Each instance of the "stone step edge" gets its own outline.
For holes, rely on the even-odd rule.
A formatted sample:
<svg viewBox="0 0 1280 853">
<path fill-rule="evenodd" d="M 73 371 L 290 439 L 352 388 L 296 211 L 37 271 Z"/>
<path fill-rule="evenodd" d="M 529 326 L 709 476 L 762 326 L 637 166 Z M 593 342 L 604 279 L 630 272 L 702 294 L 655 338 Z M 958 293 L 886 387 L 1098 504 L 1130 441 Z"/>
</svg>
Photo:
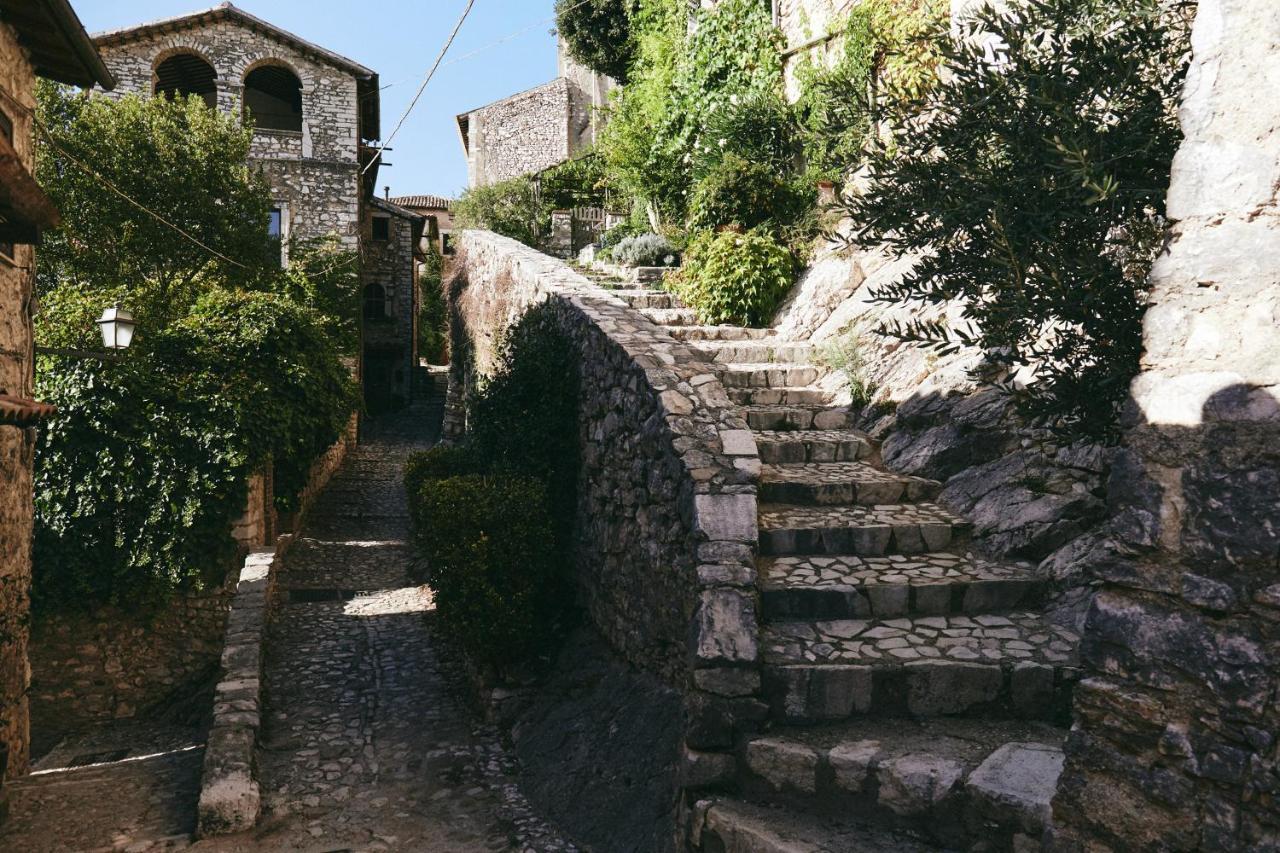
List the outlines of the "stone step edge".
<svg viewBox="0 0 1280 853">
<path fill-rule="evenodd" d="M 758 565 L 764 617 L 772 621 L 829 621 L 845 619 L 890 619 L 911 616 L 983 615 L 1008 610 L 1039 608 L 1049 593 L 1050 585 L 1046 579 L 1036 576 L 1033 567 L 1011 564 L 1008 576 L 909 577 L 903 582 L 883 582 L 876 579 L 858 578 L 822 585 L 799 581 L 792 582 L 769 571 L 773 562 L 785 558 L 763 557 Z M 863 570 L 890 575 L 902 572 L 891 564 Z"/>
<path fill-rule="evenodd" d="M 1007 660 L 988 662 L 929 659 L 911 662 L 841 663 L 764 662 L 764 687 L 775 720 L 794 725 L 824 724 L 863 716 L 888 717 L 986 716 L 992 719 L 1028 719 L 1063 724 L 1070 719 L 1071 695 L 1081 671 L 1074 665 Z"/>
<path fill-rule="evenodd" d="M 780 736 L 758 737 L 746 743 L 739 757 L 745 790 L 762 796 L 781 795 L 793 804 L 844 817 L 855 817 L 889 827 L 901 827 L 904 819 L 930 821 L 922 830 L 937 840 L 953 840 L 958 833 L 990 838 L 993 834 L 1026 836 L 1027 840 L 1038 839 L 1052 822 L 1051 801 L 1063 768 L 1066 730 L 1060 730 L 1061 739 L 1054 744 L 1011 737 L 989 751 L 983 746 L 981 758 L 967 759 L 931 752 L 926 742 L 920 749 L 884 747 L 881 741 L 870 739 L 843 741 L 829 748 L 818 748 Z"/>
<path fill-rule="evenodd" d="M 796 810 L 764 807 L 757 804 L 723 796 L 698 801 L 693 805 L 689 838 L 693 850 L 708 853 L 889 853 L 927 853 L 936 849 L 899 834 L 878 829 L 850 826 L 832 827 L 829 822 Z"/>
</svg>

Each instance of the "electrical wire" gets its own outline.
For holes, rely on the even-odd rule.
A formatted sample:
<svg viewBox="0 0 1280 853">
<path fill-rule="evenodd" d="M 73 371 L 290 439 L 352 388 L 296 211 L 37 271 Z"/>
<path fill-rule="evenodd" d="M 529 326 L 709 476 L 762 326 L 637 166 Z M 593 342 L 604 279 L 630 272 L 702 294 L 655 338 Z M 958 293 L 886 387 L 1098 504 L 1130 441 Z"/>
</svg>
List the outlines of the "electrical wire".
<svg viewBox="0 0 1280 853">
<path fill-rule="evenodd" d="M 361 175 L 365 174 L 381 160 L 386 150 L 394 139 L 415 107 L 440 66 L 443 60 L 469 15 L 476 1 L 469 0 L 451 33 L 409 105 L 401 116 L 392 132 L 381 144 L 377 153 L 363 169 Z"/>
</svg>

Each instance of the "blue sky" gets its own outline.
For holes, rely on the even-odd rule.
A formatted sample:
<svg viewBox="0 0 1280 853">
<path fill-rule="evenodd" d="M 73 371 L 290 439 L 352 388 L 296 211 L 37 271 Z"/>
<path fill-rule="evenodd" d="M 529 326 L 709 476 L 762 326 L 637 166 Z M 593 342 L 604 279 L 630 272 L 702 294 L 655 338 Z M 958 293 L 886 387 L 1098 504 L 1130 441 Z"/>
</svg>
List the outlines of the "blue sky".
<svg viewBox="0 0 1280 853">
<path fill-rule="evenodd" d="M 548 81 L 556 77 L 556 44 L 551 34 L 554 0 L 478 0 L 446 60 L 463 56 L 528 28 L 521 36 L 439 70 L 386 156 L 392 167 L 381 170 L 380 184 L 390 184 L 393 195 L 428 193 L 455 197 L 466 184 L 466 168 L 454 120 L 456 114 Z M 385 89 L 382 94 L 383 131 L 390 133 L 465 6 L 466 0 L 363 0 L 233 0 L 238 7 L 378 71 Z M 212 7 L 218 0 L 71 0 L 89 32 L 115 28 Z"/>
</svg>

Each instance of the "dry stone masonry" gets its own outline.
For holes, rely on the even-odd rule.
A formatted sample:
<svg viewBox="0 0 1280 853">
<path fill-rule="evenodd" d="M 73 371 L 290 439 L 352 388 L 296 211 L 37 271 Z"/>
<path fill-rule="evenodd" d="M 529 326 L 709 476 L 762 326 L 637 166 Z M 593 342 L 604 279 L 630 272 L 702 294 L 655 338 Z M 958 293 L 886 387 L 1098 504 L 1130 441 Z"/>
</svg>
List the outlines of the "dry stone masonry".
<svg viewBox="0 0 1280 853">
<path fill-rule="evenodd" d="M 935 480 L 885 471 L 876 442 L 853 427 L 851 413 L 820 386 L 813 345 L 769 329 L 704 326 L 669 293 L 623 286 L 609 294 L 552 260 L 502 238 L 471 232 L 463 240 L 466 281 L 454 286 L 455 325 L 468 336 L 475 365 L 488 365 L 487 341 L 531 305 L 548 299 L 583 352 L 582 586 L 593 620 L 627 659 L 662 673 L 688 697 L 681 842 L 704 851 L 784 851 L 803 838 L 819 850 L 912 849 L 916 841 L 947 844 L 987 839 L 998 849 L 1043 850 L 1071 692 L 1077 678 L 1075 631 L 1044 618 L 1045 585 L 1029 565 L 992 561 L 966 553 L 967 522 L 930 501 L 942 488 Z M 697 513 L 723 494 L 734 510 L 713 528 L 724 542 L 698 546 L 702 564 L 665 559 L 650 568 L 632 542 L 667 542 L 663 501 L 679 506 L 686 488 L 637 491 L 627 472 L 645 470 L 652 486 L 674 449 L 688 446 L 679 432 L 651 441 L 645 431 L 650 407 L 629 396 L 633 372 L 590 342 L 607 321 L 609 330 L 646 340 L 644 353 L 690 375 L 689 385 L 713 390 L 720 425 L 718 444 L 684 456 Z M 697 417 L 701 400 L 665 391 L 670 381 L 650 373 L 648 394 L 678 417 Z M 966 742 L 980 729 L 983 738 L 958 760 L 946 744 Z M 471 376 L 459 360 L 453 391 L 461 394 Z M 693 639 L 686 659 L 674 641 L 681 630 Z M 890 733 L 918 725 L 923 733 L 905 738 Z M 875 719 L 895 718 L 880 738 Z M 696 527 L 684 527 L 679 538 L 694 543 Z M 677 593 L 686 598 L 680 611 L 669 606 Z M 719 482 L 734 490 L 699 492 Z M 655 660 L 653 651 L 666 648 L 673 657 Z"/>
<path fill-rule="evenodd" d="M 302 115 L 300 130 L 255 128 L 251 160 L 265 172 L 281 210 L 284 238 L 311 238 L 336 233 L 351 250 L 357 248 L 361 213 L 360 149 L 363 140 L 378 138 L 377 115 L 378 78 L 374 71 L 305 41 L 226 3 L 209 10 L 96 35 L 95 42 L 119 82 L 115 94 L 152 95 L 161 63 L 176 56 L 191 56 L 210 66 L 216 74 L 216 106 L 227 113 L 244 110 L 246 77 L 255 70 L 266 67 L 285 69 L 301 83 Z"/>
<path fill-rule="evenodd" d="M 1084 655 L 1087 677 L 1078 692 L 1063 788 L 1055 804 L 1064 850 L 1182 850 L 1263 851 L 1280 849 L 1280 713 L 1277 699 L 1280 634 L 1277 509 L 1280 504 L 1280 358 L 1277 354 L 1280 301 L 1280 90 L 1276 84 L 1280 37 L 1280 5 L 1242 0 L 1201 0 L 1192 38 L 1194 57 L 1180 112 L 1186 139 L 1175 160 L 1169 202 L 1171 242 L 1152 274 L 1152 305 L 1145 320 L 1143 370 L 1132 386 L 1132 414 L 1110 496 L 1115 510 L 1109 530 L 1077 560 L 1105 582 L 1086 623 Z"/>
</svg>

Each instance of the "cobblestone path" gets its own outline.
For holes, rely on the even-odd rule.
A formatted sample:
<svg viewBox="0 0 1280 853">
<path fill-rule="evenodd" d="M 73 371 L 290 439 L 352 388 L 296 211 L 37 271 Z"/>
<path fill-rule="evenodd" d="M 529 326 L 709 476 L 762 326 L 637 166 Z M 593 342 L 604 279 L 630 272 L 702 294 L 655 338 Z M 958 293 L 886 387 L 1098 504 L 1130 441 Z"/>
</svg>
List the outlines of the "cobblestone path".
<svg viewBox="0 0 1280 853">
<path fill-rule="evenodd" d="M 303 536 L 287 557 L 281 575 L 282 603 L 268 635 L 264 735 L 259 758 L 264 810 L 256 832 L 242 836 L 191 843 L 202 749 L 198 744 L 155 758 L 34 778 L 18 787 L 13 821 L 0 838 L 0 850 L 30 851 L 191 849 L 214 852 L 320 851 L 557 851 L 574 849 L 531 812 L 515 783 L 516 768 L 493 731 L 475 723 L 464 706 L 460 672 L 433 635 L 431 592 L 409 584 L 408 506 L 400 480 L 406 456 L 433 441 L 441 418 L 437 403 L 375 424 L 317 503 Z"/>
<path fill-rule="evenodd" d="M 567 849 L 525 809 L 497 735 L 475 727 L 463 705 L 456 679 L 431 633 L 430 590 L 410 585 L 407 571 L 411 563 L 407 502 L 400 480 L 407 455 L 433 439 L 411 415 L 375 426 L 376 432 L 351 455 L 313 511 L 305 536 L 288 556 L 280 579 L 285 599 L 269 634 L 266 682 L 268 711 L 260 760 L 265 812 L 256 839 L 196 847 L 223 850 L 334 850 L 483 851 Z"/>
</svg>

